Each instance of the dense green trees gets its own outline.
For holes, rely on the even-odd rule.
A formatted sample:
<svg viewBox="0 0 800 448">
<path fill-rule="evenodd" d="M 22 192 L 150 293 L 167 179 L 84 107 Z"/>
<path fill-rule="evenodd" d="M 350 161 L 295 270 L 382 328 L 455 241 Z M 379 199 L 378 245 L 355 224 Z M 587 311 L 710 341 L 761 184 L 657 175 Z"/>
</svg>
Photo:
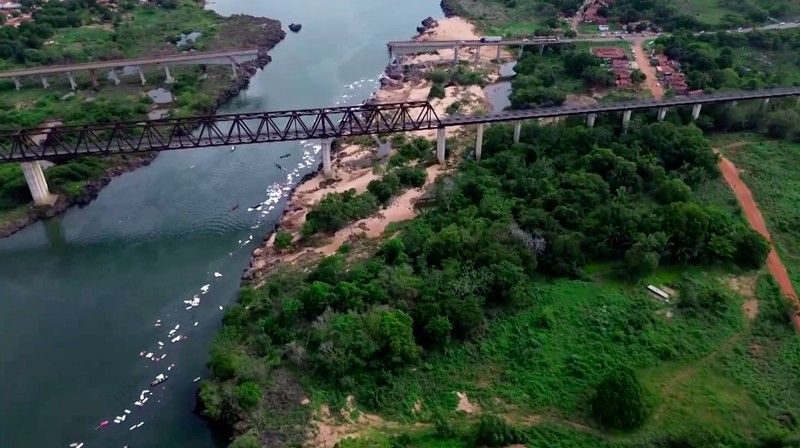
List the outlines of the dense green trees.
<svg viewBox="0 0 800 448">
<path fill-rule="evenodd" d="M 511 127 L 494 125 L 484 133 L 484 158 L 481 162 L 466 161 L 458 173 L 437 183 L 434 192 L 436 206 L 407 225 L 401 234 L 385 242 L 373 257 L 348 261 L 344 253 L 326 257 L 311 271 L 272 277 L 263 291 L 243 290 L 238 304 L 227 311 L 224 328 L 213 344 L 209 365 L 218 380 L 200 388 L 208 417 L 235 423 L 249 412 L 252 396 L 244 385 L 257 380 L 260 365 L 282 362 L 301 368 L 311 379 L 345 396 L 353 393 L 364 407 L 385 407 L 385 391 L 409 369 L 423 368 L 428 357 L 474 337 L 491 315 L 537 300 L 533 275 L 583 277 L 587 263 L 600 262 L 615 265 L 624 276 L 635 279 L 648 274 L 662 264 L 707 263 L 739 263 L 749 268 L 764 262 L 766 242 L 730 212 L 693 202 L 692 187 L 718 176 L 713 154 L 699 129 L 659 121 L 617 136 L 612 128 L 577 125 L 525 126 L 520 143 L 513 144 Z M 642 388 L 630 372 L 614 370 L 597 388 L 595 400 L 587 400 L 599 422 L 614 428 L 634 428 L 644 421 L 646 414 Z M 478 439 L 485 445 L 521 443 L 523 436 L 500 420 L 487 417 L 478 427 Z M 358 195 L 350 193 L 326 203 L 308 219 L 325 229 L 338 216 L 358 209 Z M 728 300 L 703 290 L 701 294 L 681 296 L 687 314 L 716 315 Z M 542 328 L 551 324 L 556 317 L 544 309 L 540 311 Z M 376 208 L 379 191 L 374 186 L 367 194 Z M 394 172 L 392 184 L 404 177 Z"/>
</svg>

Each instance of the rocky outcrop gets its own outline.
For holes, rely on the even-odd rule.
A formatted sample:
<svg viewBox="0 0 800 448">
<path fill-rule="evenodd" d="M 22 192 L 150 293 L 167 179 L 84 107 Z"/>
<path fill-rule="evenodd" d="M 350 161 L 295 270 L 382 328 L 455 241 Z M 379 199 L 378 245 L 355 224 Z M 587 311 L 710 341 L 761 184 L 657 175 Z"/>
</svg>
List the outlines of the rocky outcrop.
<svg viewBox="0 0 800 448">
<path fill-rule="evenodd" d="M 241 47 L 255 46 L 261 50 L 255 60 L 240 65 L 240 76 L 225 90 L 219 94 L 211 106 L 202 112 L 202 116 L 212 114 L 224 104 L 248 87 L 251 78 L 260 68 L 264 68 L 272 59 L 267 53 L 285 37 L 286 33 L 282 30 L 280 21 L 243 15 L 234 15 L 226 19 L 220 32 L 225 34 L 237 31 L 235 44 Z M 50 207 L 37 207 L 33 206 L 18 218 L 0 223 L 0 238 L 8 236 L 41 219 L 47 219 L 63 213 L 72 206 L 85 206 L 97 197 L 99 191 L 115 177 L 122 174 L 150 164 L 156 157 L 158 153 L 143 153 L 143 154 L 115 156 L 119 161 L 99 179 L 88 181 L 82 193 L 72 196 L 60 196 L 56 204 Z"/>
<path fill-rule="evenodd" d="M 417 27 L 417 31 L 420 36 L 430 29 L 434 28 L 438 26 L 438 22 L 434 19 L 432 17 L 428 17 L 421 22 L 423 26 Z"/>
<path fill-rule="evenodd" d="M 300 24 L 293 23 L 288 26 L 288 27 L 291 31 L 296 33 L 300 31 L 302 27 L 302 25 Z"/>
</svg>

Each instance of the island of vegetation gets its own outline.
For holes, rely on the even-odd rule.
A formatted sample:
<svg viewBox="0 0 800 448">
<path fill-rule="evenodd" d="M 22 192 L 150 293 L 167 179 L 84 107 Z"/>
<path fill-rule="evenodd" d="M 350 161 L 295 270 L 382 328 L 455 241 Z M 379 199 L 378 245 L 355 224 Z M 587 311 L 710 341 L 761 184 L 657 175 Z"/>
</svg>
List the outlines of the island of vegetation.
<svg viewBox="0 0 800 448">
<path fill-rule="evenodd" d="M 120 86 L 98 73 L 99 88 L 93 87 L 88 73 L 73 73 L 79 89 L 72 92 L 66 76 L 49 77 L 50 87 L 44 90 L 38 79 L 22 79 L 22 89 L 16 90 L 13 80 L 0 80 L 0 129 L 7 130 L 45 125 L 52 122 L 71 124 L 106 123 L 146 118 L 176 117 L 210 113 L 246 86 L 250 77 L 271 59 L 266 53 L 286 35 L 277 20 L 239 15 L 224 17 L 203 8 L 203 2 L 192 0 L 68 0 L 62 1 L 20 0 L 18 7 L 0 14 L 0 70 L 49 65 L 170 55 L 188 51 L 208 51 L 257 47 L 262 51 L 257 60 L 243 65 L 234 79 L 229 67 L 203 66 L 178 66 L 170 68 L 175 83 L 166 84 L 164 73 L 154 69 L 145 73 L 149 84 L 142 86 L 138 76 L 119 74 Z M 8 235 L 42 216 L 52 216 L 75 204 L 86 204 L 113 176 L 151 162 L 155 154 L 97 157 L 86 157 L 57 161 L 57 165 L 46 168 L 45 173 L 51 191 L 60 196 L 54 207 L 37 208 L 31 206 L 30 194 L 19 166 L 12 164 L 0 165 L 0 236 Z"/>
<path fill-rule="evenodd" d="M 198 413 L 232 430 L 231 448 L 323 446 L 344 448 L 601 447 L 800 447 L 800 390 L 796 383 L 800 352 L 794 286 L 800 279 L 800 242 L 796 234 L 800 155 L 797 101 L 789 99 L 705 106 L 696 121 L 688 108 L 672 108 L 661 122 L 654 111 L 636 112 L 626 132 L 621 125 L 621 114 L 602 114 L 591 128 L 580 118 L 523 124 L 520 142 L 514 143 L 511 125 L 494 125 L 484 131 L 481 161 L 473 160 L 475 130 L 465 129 L 447 137 L 447 167 L 435 166 L 434 143 L 424 135 L 366 138 L 341 143 L 372 148 L 390 139 L 393 153 L 362 187 L 318 194 L 301 219 L 289 219 L 256 255 L 270 254 L 242 289 L 237 304 L 228 309 L 210 351 L 211 378 L 200 383 Z M 744 6 L 790 12 L 782 3 L 719 4 L 716 23 L 703 14 L 691 16 L 676 2 L 617 2 L 608 4 L 609 12 L 624 11 L 626 3 L 664 28 L 670 20 L 689 23 L 671 33 L 644 41 L 603 44 L 629 52 L 646 52 L 647 65 L 632 86 L 619 88 L 607 62 L 582 45 L 565 45 L 525 54 L 516 65 L 510 107 L 520 109 L 562 104 L 582 95 L 599 100 L 795 85 L 799 31 L 694 34 L 681 29 L 747 19 Z M 482 106 L 453 96 L 486 82 L 482 69 L 427 64 L 423 73 L 407 60 L 390 69 L 390 78 L 423 87 L 434 105 L 450 114 L 479 112 Z M 551 7 L 557 16 L 581 5 L 553 1 L 445 0 L 445 11 L 477 18 L 487 31 L 522 29 Z M 421 187 L 412 215 L 384 226 L 380 236 L 352 230 L 369 224 Z M 379 92 L 378 100 L 397 96 Z"/>
</svg>

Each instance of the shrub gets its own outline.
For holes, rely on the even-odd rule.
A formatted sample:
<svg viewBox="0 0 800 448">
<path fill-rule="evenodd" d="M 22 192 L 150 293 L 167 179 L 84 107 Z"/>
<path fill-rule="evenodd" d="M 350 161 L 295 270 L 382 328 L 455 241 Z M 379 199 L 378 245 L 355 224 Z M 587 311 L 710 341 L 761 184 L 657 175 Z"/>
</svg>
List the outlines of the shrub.
<svg viewBox="0 0 800 448">
<path fill-rule="evenodd" d="M 594 397 L 591 402 L 592 413 L 597 420 L 606 427 L 614 429 L 633 429 L 639 427 L 645 422 L 647 415 L 647 410 L 644 400 L 644 390 L 632 370 L 625 367 L 612 370 L 596 389 Z"/>
<path fill-rule="evenodd" d="M 428 99 L 435 98 L 439 98 L 441 99 L 445 97 L 445 91 L 443 85 L 436 83 L 434 83 L 431 87 L 430 91 L 428 95 Z"/>
<path fill-rule="evenodd" d="M 259 403 L 262 395 L 260 386 L 257 383 L 250 381 L 241 384 L 236 387 L 235 392 L 236 399 L 239 406 L 244 409 L 251 409 Z"/>
<path fill-rule="evenodd" d="M 293 243 L 293 238 L 291 234 L 283 231 L 279 231 L 275 236 L 274 245 L 277 249 L 282 250 L 290 247 Z"/>
<path fill-rule="evenodd" d="M 481 418 L 477 428 L 476 445 L 480 446 L 495 447 L 499 447 L 521 443 L 525 443 L 525 438 L 523 433 L 518 429 L 509 424 L 503 418 L 493 415 L 484 415 Z"/>
</svg>

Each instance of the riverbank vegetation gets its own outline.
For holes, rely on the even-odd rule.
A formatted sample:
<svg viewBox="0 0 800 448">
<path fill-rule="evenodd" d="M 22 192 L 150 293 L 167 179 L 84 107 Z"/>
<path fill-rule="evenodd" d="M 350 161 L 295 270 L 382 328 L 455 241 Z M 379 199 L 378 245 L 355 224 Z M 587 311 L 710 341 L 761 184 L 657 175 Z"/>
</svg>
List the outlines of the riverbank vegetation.
<svg viewBox="0 0 800 448">
<path fill-rule="evenodd" d="M 524 125 L 520 143 L 513 144 L 511 126 L 494 126 L 486 130 L 482 162 L 465 161 L 457 173 L 435 183 L 432 207 L 379 242 L 349 242 L 317 264 L 275 272 L 262 289 L 243 288 L 239 302 L 226 313 L 223 330 L 213 342 L 209 365 L 216 379 L 200 384 L 204 416 L 233 426 L 240 436 L 233 446 L 294 446 L 332 433 L 356 436 L 339 447 L 468 447 L 525 444 L 532 446 L 777 446 L 795 431 L 798 402 L 789 370 L 800 358 L 800 345 L 792 331 L 787 304 L 771 280 L 754 272 L 765 260 L 769 244 L 746 225 L 729 192 L 708 187 L 720 184 L 715 157 L 699 129 L 665 122 L 645 123 L 624 135 L 608 125 L 589 128 L 569 120 L 558 125 Z M 648 283 L 670 291 L 667 302 L 645 292 Z M 742 307 L 755 300 L 758 312 L 745 314 Z"/>
<path fill-rule="evenodd" d="M 63 2 L 46 2 L 39 0 L 23 0 L 17 16 L 30 16 L 31 20 L 20 25 L 0 27 L 0 70 L 56 64 L 67 64 L 171 54 L 192 50 L 205 51 L 250 47 L 271 48 L 284 37 L 278 21 L 244 16 L 222 17 L 193 0 L 162 0 L 142 3 L 132 0 L 104 3 L 91 0 L 67 0 Z M 153 69 L 144 72 L 148 85 L 142 87 L 138 73 L 117 73 L 122 84 L 116 85 L 101 71 L 96 73 L 98 86 L 94 88 L 88 72 L 73 72 L 78 89 L 72 93 L 66 75 L 48 76 L 50 87 L 45 90 L 38 79 L 21 77 L 22 89 L 16 90 L 13 80 L 0 80 L 0 130 L 34 127 L 55 121 L 70 125 L 127 121 L 151 117 L 198 115 L 211 111 L 243 83 L 241 72 L 253 69 L 243 66 L 237 79 L 231 77 L 230 67 L 178 66 L 171 68 L 175 83 L 165 84 L 165 73 Z M 109 170 L 123 165 L 133 167 L 130 161 L 114 157 L 101 160 L 78 158 L 44 171 L 53 192 L 68 196 L 80 194 L 80 186 L 107 177 Z M 31 201 L 20 168 L 13 166 L 0 167 L 0 222 L 5 219 L 3 212 L 20 209 Z M 148 89 L 163 88 L 161 93 L 149 95 Z"/>
</svg>

